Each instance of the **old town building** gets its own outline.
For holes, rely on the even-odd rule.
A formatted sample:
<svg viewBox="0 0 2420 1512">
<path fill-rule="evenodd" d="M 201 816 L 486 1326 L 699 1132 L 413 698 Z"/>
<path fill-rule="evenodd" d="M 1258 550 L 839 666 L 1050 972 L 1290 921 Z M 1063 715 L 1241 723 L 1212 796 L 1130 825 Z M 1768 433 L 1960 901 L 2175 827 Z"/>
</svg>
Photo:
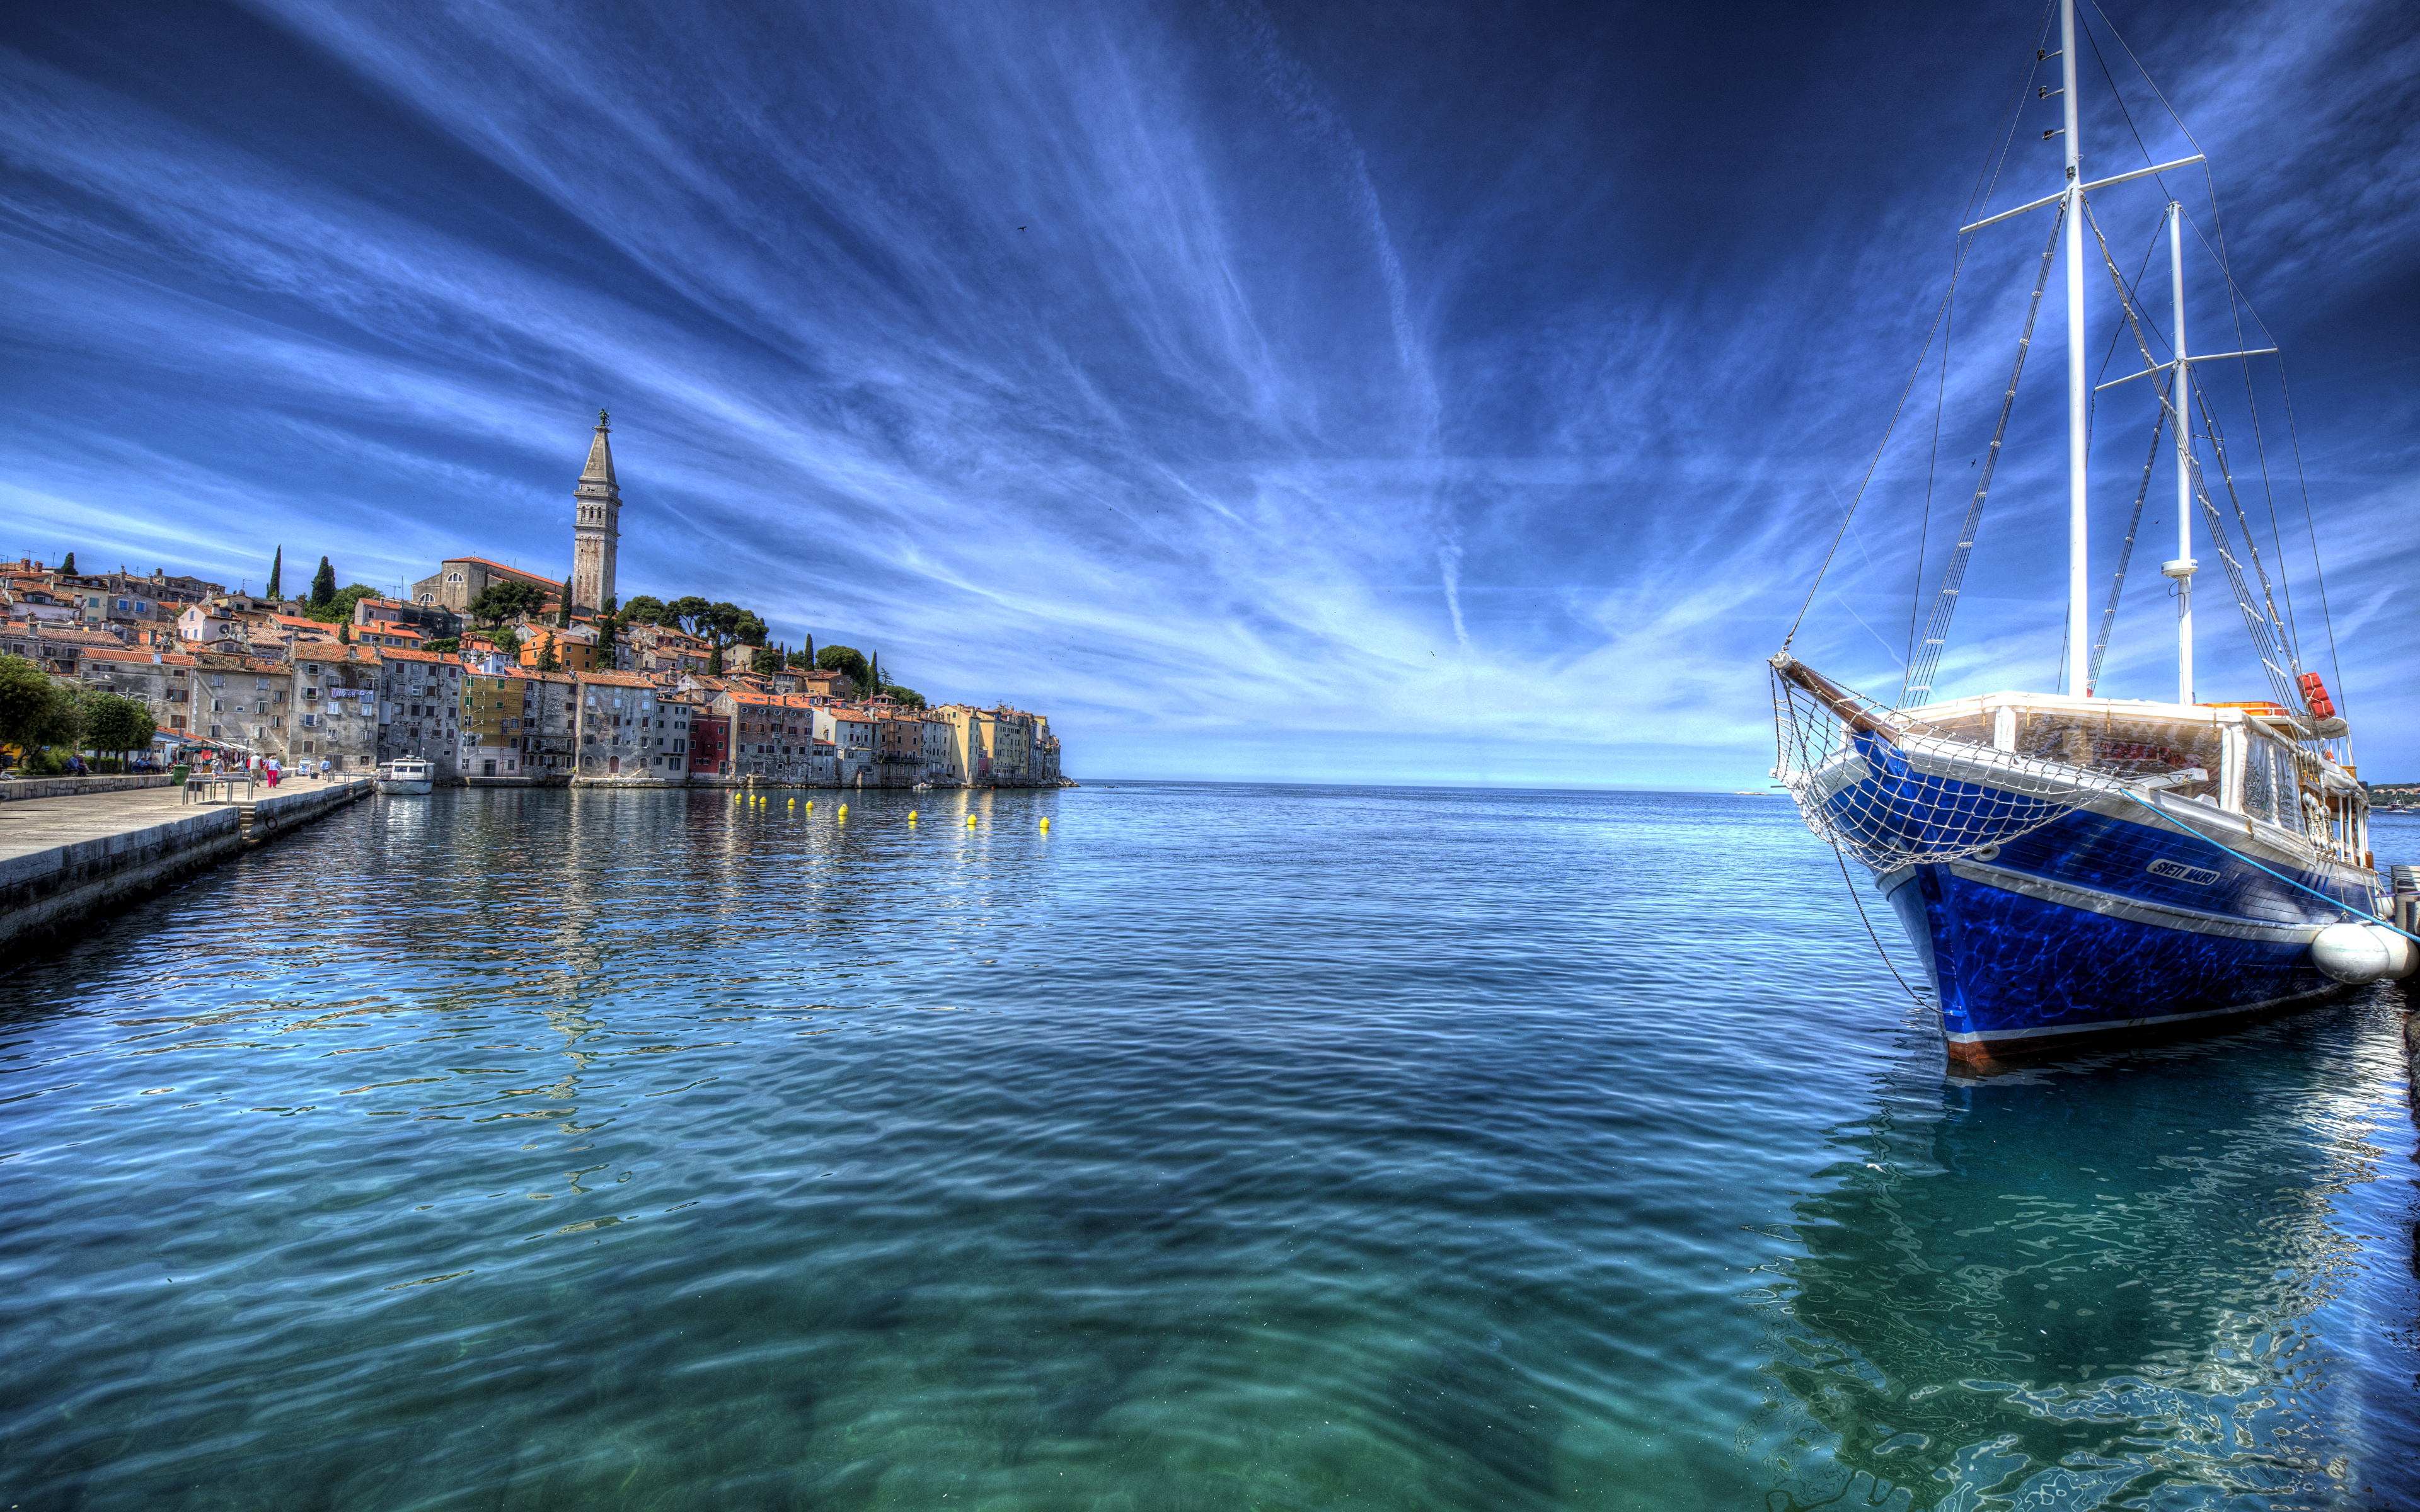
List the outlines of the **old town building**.
<svg viewBox="0 0 2420 1512">
<path fill-rule="evenodd" d="M 639 673 L 593 672 L 578 675 L 577 782 L 687 783 L 690 704 Z"/>
<path fill-rule="evenodd" d="M 432 762 L 437 779 L 452 782 L 458 774 L 458 704 L 462 679 L 467 671 L 461 664 L 432 653 L 393 648 L 380 648 L 379 762 L 382 764 L 410 756 Z"/>
<path fill-rule="evenodd" d="M 378 760 L 380 661 L 374 649 L 344 644 L 318 644 L 305 649 L 292 664 L 296 687 L 296 725 L 289 747 L 295 762 L 309 762 L 332 771 L 357 773 L 374 766 Z"/>
</svg>

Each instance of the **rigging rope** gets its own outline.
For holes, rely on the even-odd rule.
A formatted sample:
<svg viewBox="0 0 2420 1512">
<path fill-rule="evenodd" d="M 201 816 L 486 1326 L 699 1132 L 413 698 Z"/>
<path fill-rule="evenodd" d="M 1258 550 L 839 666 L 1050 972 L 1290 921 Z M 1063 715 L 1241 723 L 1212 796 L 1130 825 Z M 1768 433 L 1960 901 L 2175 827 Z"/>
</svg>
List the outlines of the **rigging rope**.
<svg viewBox="0 0 2420 1512">
<path fill-rule="evenodd" d="M 2312 713 L 2299 682 L 2300 667 L 2283 638 L 2265 568 L 2260 563 L 2255 536 L 2226 464 L 2223 442 L 2205 393 L 2193 395 L 2211 440 L 2220 473 L 2244 533 L 2244 544 L 2261 585 L 2266 615 L 2255 602 L 2208 486 L 2207 474 L 2196 457 L 2191 470 L 2192 491 L 2199 500 L 2212 541 L 2225 566 L 2257 652 L 2281 708 Z M 2085 213 L 2148 372 L 2162 366 L 2153 358 L 2142 333 L 2140 316 L 2087 203 Z M 2189 424 L 2186 417 L 2176 413 L 2172 398 L 2164 388 L 2158 394 L 2162 410 L 2181 427 Z M 2305 742 L 2318 740 L 2315 716 L 2302 733 Z"/>
<path fill-rule="evenodd" d="M 2089 698 L 2099 684 L 2138 528 L 2160 452 L 2168 409 L 2164 406 L 2156 416 L 2149 449 L 2100 628 L 2098 639 L 2091 652 L 2085 692 Z"/>
<path fill-rule="evenodd" d="M 1927 362 L 1935 333 L 1943 335 L 1945 384 L 1947 356 L 1946 327 L 1962 264 L 1974 244 L 1970 237 L 1959 249 L 1953 262 L 1949 285 L 1918 360 L 1894 410 L 1890 422 L 1809 589 L 1782 642 L 1785 651 L 1792 644 L 1869 486 L 1907 400 Z M 1971 215 L 1975 204 L 1995 187 L 2000 169 L 2004 165 L 2023 110 L 2024 87 L 2040 69 L 2040 58 L 2012 94 L 2007 125 L 2002 129 L 1996 160 L 1988 160 L 1970 193 L 1966 213 Z M 2038 34 L 2038 54 L 2048 34 L 2055 0 L 2046 0 Z M 1917 582 L 1921 583 L 1921 558 L 1919 554 Z"/>
<path fill-rule="evenodd" d="M 2053 224 L 2027 307 L 2026 316 L 1994 433 L 1989 445 L 1975 491 L 1926 625 L 1926 634 L 1903 679 L 1900 702 L 1904 704 L 1914 693 L 1930 694 L 1975 542 L 1981 515 L 2002 451 L 2013 404 L 2066 214 L 2063 205 Z"/>
</svg>

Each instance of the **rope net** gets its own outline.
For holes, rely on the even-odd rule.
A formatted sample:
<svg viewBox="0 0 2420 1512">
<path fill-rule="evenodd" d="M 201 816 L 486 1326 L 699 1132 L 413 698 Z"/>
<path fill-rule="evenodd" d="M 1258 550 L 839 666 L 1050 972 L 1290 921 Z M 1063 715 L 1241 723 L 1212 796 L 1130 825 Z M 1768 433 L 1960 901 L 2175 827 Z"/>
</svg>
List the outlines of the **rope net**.
<svg viewBox="0 0 2420 1512">
<path fill-rule="evenodd" d="M 1879 873 L 1909 865 L 1956 861 L 2013 841 L 2118 790 L 2215 796 L 2226 742 L 2218 720 L 2125 717 L 2115 709 L 2087 713 L 1962 702 L 1933 716 L 1893 708 L 1823 679 L 1785 653 L 1772 662 L 1777 752 L 1775 775 L 1791 794 L 1810 830 Z"/>
</svg>

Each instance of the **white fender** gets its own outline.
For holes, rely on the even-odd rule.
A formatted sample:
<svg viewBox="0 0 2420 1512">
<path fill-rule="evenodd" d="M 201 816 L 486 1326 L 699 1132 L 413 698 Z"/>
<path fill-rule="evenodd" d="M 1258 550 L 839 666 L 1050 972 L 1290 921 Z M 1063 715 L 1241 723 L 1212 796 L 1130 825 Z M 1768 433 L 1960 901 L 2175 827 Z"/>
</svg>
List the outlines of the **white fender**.
<svg viewBox="0 0 2420 1512">
<path fill-rule="evenodd" d="M 2386 975 L 2394 961 L 2381 934 L 2363 923 L 2338 922 L 2320 929 L 2309 947 L 2313 963 L 2322 973 L 2337 981 L 2350 984 L 2367 983 Z"/>
<path fill-rule="evenodd" d="M 2420 969 L 2420 949 L 2410 937 L 2396 930 L 2377 923 L 2363 926 L 2381 941 L 2388 952 L 2389 964 L 2383 974 L 2385 979 L 2400 980 L 2412 975 L 2415 969 Z"/>
</svg>

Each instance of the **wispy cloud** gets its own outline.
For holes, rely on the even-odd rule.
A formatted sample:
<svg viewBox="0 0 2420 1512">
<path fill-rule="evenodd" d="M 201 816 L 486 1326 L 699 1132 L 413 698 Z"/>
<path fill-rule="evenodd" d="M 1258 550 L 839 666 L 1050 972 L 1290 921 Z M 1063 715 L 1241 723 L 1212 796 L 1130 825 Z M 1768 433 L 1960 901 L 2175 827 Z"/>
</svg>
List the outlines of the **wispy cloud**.
<svg viewBox="0 0 2420 1512">
<path fill-rule="evenodd" d="M 1541 10 L 1467 27 L 1429 15 L 1052 4 L 700 13 L 549 5 L 305 6 L 265 0 L 249 11 L 186 10 L 160 35 L 101 39 L 32 19 L 0 34 L 0 502 L 25 548 L 259 579 L 274 544 L 385 585 L 464 548 L 560 569 L 588 410 L 611 405 L 626 493 L 625 590 L 728 596 L 758 607 L 783 635 L 865 645 L 930 695 L 1016 698 L 1057 714 L 1082 770 L 1744 786 L 1770 759 L 1761 661 L 1789 622 L 1912 368 L 1948 270 L 1948 231 L 2031 40 L 1980 17 L 1900 39 L 1880 13 L 1806 23 L 1716 103 L 1694 64 L 1717 38 Z M 2236 277 L 2291 350 L 2332 592 L 2362 631 L 2346 645 L 2355 709 L 2412 627 L 2397 594 L 2416 424 L 2408 387 L 2329 383 L 2330 369 L 2375 360 L 2359 310 L 2411 298 L 2414 37 L 2392 6 L 2118 12 L 2115 18 L 2211 156 Z M 1923 379 L 1800 643 L 1848 679 L 1895 688 L 1899 640 L 1970 490 L 2046 221 L 1981 246 L 1960 284 L 1937 454 Z M 1945 671 L 1966 682 L 2035 683 L 2055 669 L 2061 571 L 2055 318 L 2045 320 Z M 2144 589 L 2122 615 L 2112 682 L 2160 682 L 2164 604 Z M 2181 139 L 2103 39 L 2147 152 Z M 2156 191 L 2102 210 L 2132 257 L 2158 214 Z M 2107 403 L 2104 455 L 2134 452 L 2134 415 Z M 1997 193 L 2016 196 L 2050 160 L 2017 147 Z M 2114 112 L 2090 126 L 2113 162 L 2134 139 Z M 2420 730 L 2390 716 L 2378 737 L 2420 759 Z M 2283 403 L 2257 388 L 2273 473 Z M 2246 396 L 2227 392 L 2229 435 L 2251 444 Z M 2212 676 L 2242 673 L 2213 630 Z"/>
</svg>

